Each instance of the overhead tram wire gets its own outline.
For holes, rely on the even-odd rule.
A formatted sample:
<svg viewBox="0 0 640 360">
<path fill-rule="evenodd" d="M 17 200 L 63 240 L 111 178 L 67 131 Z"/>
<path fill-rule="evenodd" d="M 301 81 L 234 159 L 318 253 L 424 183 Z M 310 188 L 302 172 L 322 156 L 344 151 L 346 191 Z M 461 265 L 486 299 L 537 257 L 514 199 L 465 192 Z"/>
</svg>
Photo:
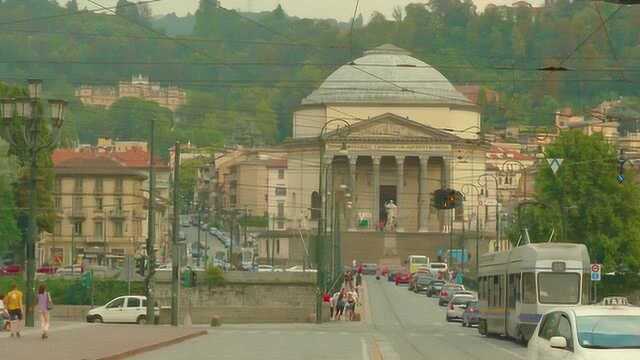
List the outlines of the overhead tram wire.
<svg viewBox="0 0 640 360">
<path fill-rule="evenodd" d="M 124 5 L 105 8 L 99 9 L 84 10 L 80 10 L 73 12 L 66 12 L 61 14 L 38 17 L 27 18 L 19 19 L 13 21 L 5 22 L 0 23 L 0 26 L 10 25 L 33 22 L 67 17 L 76 15 L 80 15 L 88 13 L 95 13 L 98 11 L 107 10 L 120 9 L 128 7 L 141 5 L 154 3 L 165 0 L 148 0 L 146 1 L 140 1 L 136 3 L 128 3 Z M 5 32 L 4 30 L 1 32 Z"/>
<path fill-rule="evenodd" d="M 137 26 L 141 27 L 158 35 L 167 37 L 168 38 L 173 39 L 165 34 L 159 32 L 154 29 L 139 23 L 133 21 L 123 16 L 121 17 Z M 193 51 L 200 52 L 196 49 L 195 49 L 190 46 L 179 41 L 179 39 L 174 39 L 177 43 L 181 44 L 182 46 L 192 50 Z M 102 8 L 106 8 L 94 0 L 86 0 L 91 3 Z M 334 109 L 334 111 L 353 117 L 355 117 L 354 115 L 350 114 L 338 109 Z M 120 15 L 112 10 L 110 11 L 116 15 Z M 203 54 L 211 58 L 213 58 L 207 54 Z M 252 22 L 257 23 L 253 19 Z M 219 7 L 223 9 L 225 8 Z M 329 106 L 326 107 L 329 108 Z"/>
</svg>

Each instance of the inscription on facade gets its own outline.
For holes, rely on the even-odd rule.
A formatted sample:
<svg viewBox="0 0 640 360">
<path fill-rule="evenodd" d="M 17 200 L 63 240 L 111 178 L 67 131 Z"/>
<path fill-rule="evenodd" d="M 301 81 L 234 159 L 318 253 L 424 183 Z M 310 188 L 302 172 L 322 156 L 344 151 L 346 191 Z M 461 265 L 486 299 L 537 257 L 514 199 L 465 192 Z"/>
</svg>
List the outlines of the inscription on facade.
<svg viewBox="0 0 640 360">
<path fill-rule="evenodd" d="M 404 151 L 427 152 L 447 152 L 451 150 L 451 145 L 429 144 L 385 144 L 363 143 L 347 143 L 346 146 L 347 150 L 352 150 L 359 151 L 363 150 L 372 151 Z M 343 150 L 342 144 L 333 144 L 327 144 L 327 151 L 336 151 Z"/>
</svg>

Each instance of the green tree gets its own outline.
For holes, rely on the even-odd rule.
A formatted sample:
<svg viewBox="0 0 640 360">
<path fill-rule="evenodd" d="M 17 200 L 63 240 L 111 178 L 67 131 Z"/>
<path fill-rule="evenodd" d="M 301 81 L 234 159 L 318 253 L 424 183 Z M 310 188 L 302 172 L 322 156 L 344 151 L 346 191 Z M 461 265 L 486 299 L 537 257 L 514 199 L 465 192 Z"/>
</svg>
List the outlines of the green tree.
<svg viewBox="0 0 640 360">
<path fill-rule="evenodd" d="M 75 12 L 79 11 L 77 0 L 69 0 L 66 5 L 66 9 L 70 12 Z"/>
<path fill-rule="evenodd" d="M 10 146 L 0 139 L 0 254 L 9 250 L 14 250 L 19 249 L 21 234 L 17 224 L 17 213 L 13 185 L 15 178 L 16 165 L 15 160 L 7 155 Z"/>
<path fill-rule="evenodd" d="M 627 171 L 625 183 L 619 184 L 616 179 L 618 169 L 616 151 L 598 134 L 589 137 L 578 131 L 562 132 L 558 139 L 545 150 L 546 159 L 561 158 L 565 160 L 555 175 L 547 165 L 542 167 L 536 178 L 536 199 L 542 206 L 525 208 L 520 221 L 523 226 L 527 226 L 534 241 L 546 241 L 552 229 L 556 229 L 556 242 L 563 239 L 563 226 L 566 226 L 566 241 L 571 242 L 584 243 L 588 248 L 593 261 L 603 263 L 608 271 L 637 271 L 640 267 L 640 189 L 636 186 L 634 173 Z"/>
</svg>

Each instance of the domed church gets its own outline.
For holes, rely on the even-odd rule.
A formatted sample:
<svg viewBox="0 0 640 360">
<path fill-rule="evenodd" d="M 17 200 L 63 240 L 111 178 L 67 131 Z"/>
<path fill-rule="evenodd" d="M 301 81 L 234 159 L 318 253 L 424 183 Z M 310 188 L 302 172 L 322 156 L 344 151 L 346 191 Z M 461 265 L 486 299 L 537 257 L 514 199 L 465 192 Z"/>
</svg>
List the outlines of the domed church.
<svg viewBox="0 0 640 360">
<path fill-rule="evenodd" d="M 287 215 L 289 227 L 311 229 L 319 224 L 340 235 L 343 262 L 352 260 L 377 262 L 384 257 L 406 258 L 408 254 L 423 254 L 435 259 L 448 245 L 447 234 L 452 223 L 459 227 L 477 216 L 486 217 L 484 208 L 477 207 L 479 194 L 468 192 L 465 207 L 454 212 L 433 209 L 430 204 L 433 191 L 442 188 L 462 189 L 465 183 L 477 183 L 478 177 L 485 172 L 485 145 L 478 139 L 481 123 L 480 109 L 459 92 L 437 69 L 411 56 L 410 52 L 392 45 L 382 45 L 336 70 L 320 86 L 303 99 L 293 116 L 293 137 L 284 144 L 287 155 Z"/>
</svg>

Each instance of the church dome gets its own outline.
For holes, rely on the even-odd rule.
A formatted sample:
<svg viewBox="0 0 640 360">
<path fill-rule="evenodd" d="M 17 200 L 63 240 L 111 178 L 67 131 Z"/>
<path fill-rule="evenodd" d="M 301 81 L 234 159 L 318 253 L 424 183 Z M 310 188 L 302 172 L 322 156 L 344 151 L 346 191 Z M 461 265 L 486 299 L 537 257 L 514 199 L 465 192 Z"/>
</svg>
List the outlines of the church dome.
<svg viewBox="0 0 640 360">
<path fill-rule="evenodd" d="M 342 66 L 330 75 L 319 88 L 312 92 L 309 96 L 302 100 L 302 105 L 337 104 L 413 104 L 436 105 L 473 105 L 466 97 L 456 90 L 452 84 L 435 68 L 411 56 L 409 52 L 390 44 L 386 44 L 365 52 L 364 56 L 357 59 L 351 63 Z"/>
</svg>

